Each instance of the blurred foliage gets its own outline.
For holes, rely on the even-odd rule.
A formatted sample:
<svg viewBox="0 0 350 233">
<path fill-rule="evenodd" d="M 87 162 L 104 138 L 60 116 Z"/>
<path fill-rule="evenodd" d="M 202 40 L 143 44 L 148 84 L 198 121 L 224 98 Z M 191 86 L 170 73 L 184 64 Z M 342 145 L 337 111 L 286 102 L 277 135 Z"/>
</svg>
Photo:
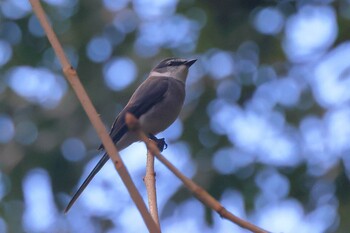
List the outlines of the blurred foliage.
<svg viewBox="0 0 350 233">
<path fill-rule="evenodd" d="M 346 0 L 332 1 L 248 1 L 244 0 L 202 1 L 167 1 L 174 5 L 175 12 L 166 7 L 153 17 L 142 16 L 135 8 L 139 1 L 129 2 L 118 10 L 108 10 L 106 4 L 111 1 L 93 1 L 89 0 L 62 4 L 45 3 L 45 8 L 53 26 L 78 72 L 81 80 L 107 127 L 125 104 L 133 92 L 157 61 L 169 56 L 199 57 L 199 61 L 189 77 L 189 97 L 181 115 L 183 130 L 180 138 L 170 139 L 169 147 L 175 146 L 177 141 L 185 142 L 195 166 L 193 178 L 217 199 L 222 199 L 226 190 L 234 190 L 240 193 L 244 200 L 245 217 L 258 224 L 267 225 L 260 217 L 268 204 L 278 205 L 283 200 L 298 201 L 304 210 L 300 218 L 316 209 L 321 203 L 328 203 L 337 212 L 329 218 L 322 213 L 315 218 L 314 223 L 328 218 L 332 220 L 326 227 L 302 232 L 348 232 L 350 224 L 347 220 L 350 209 L 350 172 L 349 147 L 339 149 L 338 158 L 320 172 L 312 172 L 311 152 L 300 142 L 304 140 L 299 130 L 304 119 L 311 116 L 323 119 L 339 106 L 326 106 L 319 100 L 309 76 L 330 50 L 349 40 L 350 2 Z M 32 169 L 43 168 L 50 178 L 55 202 L 60 213 L 72 191 L 82 178 L 86 164 L 96 156 L 96 149 L 100 142 L 72 90 L 68 86 L 58 104 L 47 107 L 19 95 L 10 84 L 12 68 L 19 66 L 44 67 L 55 75 L 62 76 L 47 39 L 43 36 L 34 35 L 28 27 L 32 14 L 30 10 L 22 17 L 9 18 L 4 9 L 10 1 L 4 1 L 0 15 L 0 39 L 11 44 L 12 56 L 6 64 L 0 65 L 0 115 L 11 118 L 16 131 L 10 140 L 0 141 L 0 232 L 32 232 L 22 225 L 25 206 L 24 179 Z M 287 135 L 295 146 L 294 155 L 299 162 L 289 164 L 269 162 L 263 159 L 266 152 L 252 149 L 256 145 L 242 146 L 236 136 L 239 132 L 230 137 L 229 133 L 215 132 L 214 115 L 220 112 L 214 102 L 220 99 L 222 105 L 228 105 L 243 112 L 251 108 L 258 92 L 264 84 L 292 77 L 301 86 L 299 99 L 292 104 L 277 103 L 270 108 L 271 116 L 268 121 L 278 124 L 271 115 L 276 114 L 282 118 L 285 126 L 276 137 Z M 335 41 L 324 47 L 320 46 L 321 55 L 310 56 L 299 60 L 288 59 L 286 48 L 287 21 L 307 6 L 332 8 L 336 14 L 337 30 Z M 153 21 L 165 19 L 176 14 L 197 23 L 188 30 L 199 37 L 182 46 L 190 46 L 188 50 L 175 46 L 173 41 L 148 47 L 141 43 L 141 48 L 148 51 L 156 48 L 158 52 L 142 55 L 136 50 L 137 42 L 142 35 L 142 27 Z M 105 83 L 106 64 L 116 58 L 130 58 L 137 67 L 137 79 L 120 91 L 114 90 Z M 271 7 L 281 12 L 284 26 L 274 33 L 265 34 L 256 29 L 254 21 L 259 11 Z M 230 172 L 222 172 L 213 165 L 214 155 L 224 148 L 233 149 L 236 154 L 251 160 Z M 111 54 L 102 62 L 94 62 L 87 54 L 88 44 L 95 35 L 110 39 L 112 47 Z M 259 179 L 265 180 L 269 177 L 278 177 L 288 184 L 287 193 L 279 198 L 265 199 Z M 86 156 L 77 161 L 70 161 L 62 155 L 62 145 L 66 138 L 79 138 L 86 147 Z M 177 211 L 172 203 L 183 204 L 192 197 L 185 189 L 180 187 L 163 206 L 162 219 L 166 219 Z M 220 62 L 213 62 L 214 55 L 223 52 L 229 54 L 234 64 L 234 70 L 223 77 L 217 76 L 210 69 L 221 70 Z M 33 142 L 21 143 L 17 125 L 24 121 L 31 121 L 37 127 L 37 136 Z M 112 220 L 102 215 L 96 214 L 91 217 L 91 222 L 98 227 L 90 230 L 105 232 L 113 226 Z M 116 17 L 126 12 L 135 22 L 135 28 L 126 33 L 116 26 Z M 11 38 L 1 25 L 14 21 L 22 33 L 19 43 L 11 42 Z M 231 92 L 219 94 L 218 89 L 224 81 L 231 81 L 239 87 L 238 99 L 230 99 Z M 239 67 L 241 61 L 249 61 L 255 66 L 254 71 Z M 74 227 L 70 227 L 62 219 L 60 230 L 67 232 L 76 232 Z M 213 226 L 215 213 L 206 211 L 206 221 Z M 268 109 L 261 112 L 255 111 L 256 115 L 268 115 Z M 331 157 L 337 157 L 326 149 L 318 156 L 329 153 Z M 319 194 L 326 193 L 321 200 L 317 198 L 317 190 L 321 190 Z M 271 228 L 279 224 L 271 216 Z M 134 23 L 126 15 L 125 25 Z M 281 232 L 294 232 L 281 226 Z M 266 72 L 267 74 L 259 76 L 257 72 Z M 269 92 L 278 92 L 278 87 Z M 229 121 L 220 123 L 229 126 Z M 279 148 L 277 143 L 271 150 Z M 111 205 L 122 205 L 117 201 Z M 346 99 L 343 107 L 348 108 Z M 305 38 L 312 36 L 305 33 Z M 155 33 L 154 40 L 159 39 Z"/>
</svg>

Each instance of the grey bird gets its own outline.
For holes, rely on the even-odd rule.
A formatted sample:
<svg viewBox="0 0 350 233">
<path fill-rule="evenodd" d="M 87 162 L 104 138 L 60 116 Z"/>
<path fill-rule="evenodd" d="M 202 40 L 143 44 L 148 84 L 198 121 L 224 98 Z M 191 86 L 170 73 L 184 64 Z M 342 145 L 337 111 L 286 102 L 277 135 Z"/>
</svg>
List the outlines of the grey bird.
<svg viewBox="0 0 350 233">
<path fill-rule="evenodd" d="M 139 121 L 143 130 L 154 140 L 157 140 L 161 148 L 165 145 L 164 139 L 157 139 L 154 135 L 165 130 L 176 120 L 182 108 L 185 97 L 185 84 L 190 66 L 196 62 L 196 59 L 167 58 L 163 60 L 155 67 L 151 71 L 148 77 L 136 90 L 125 107 L 117 116 L 110 130 L 110 135 L 118 150 L 121 151 L 133 143 L 139 141 L 137 134 L 128 130 L 125 120 L 125 116 L 127 112 L 132 113 Z M 109 159 L 108 155 L 105 152 L 100 160 L 71 199 L 64 212 L 67 213 L 74 203 L 84 190 L 93 178 L 100 170 Z M 103 145 L 100 145 L 99 150 L 104 150 Z"/>
</svg>

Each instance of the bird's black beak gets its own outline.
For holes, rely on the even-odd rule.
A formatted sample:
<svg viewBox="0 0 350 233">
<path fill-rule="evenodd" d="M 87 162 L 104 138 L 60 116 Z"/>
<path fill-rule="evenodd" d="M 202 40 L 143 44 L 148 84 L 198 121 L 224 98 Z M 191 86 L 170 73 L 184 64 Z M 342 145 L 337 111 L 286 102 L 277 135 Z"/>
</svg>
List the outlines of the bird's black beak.
<svg viewBox="0 0 350 233">
<path fill-rule="evenodd" d="M 198 59 L 189 59 L 191 60 L 187 60 L 184 64 L 188 67 L 189 67 L 194 64 L 197 60 Z"/>
</svg>

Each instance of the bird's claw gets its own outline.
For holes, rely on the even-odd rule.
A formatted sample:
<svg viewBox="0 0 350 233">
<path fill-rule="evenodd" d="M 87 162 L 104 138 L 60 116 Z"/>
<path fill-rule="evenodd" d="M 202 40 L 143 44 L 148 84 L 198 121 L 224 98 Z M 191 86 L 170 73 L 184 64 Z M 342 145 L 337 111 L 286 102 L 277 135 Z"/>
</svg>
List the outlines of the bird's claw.
<svg viewBox="0 0 350 233">
<path fill-rule="evenodd" d="M 167 149 L 168 146 L 166 142 L 165 143 L 165 138 L 161 138 L 159 139 L 155 136 L 153 134 L 149 134 L 149 138 L 152 140 L 156 142 L 157 146 L 160 151 L 161 152 L 166 149 Z"/>
</svg>

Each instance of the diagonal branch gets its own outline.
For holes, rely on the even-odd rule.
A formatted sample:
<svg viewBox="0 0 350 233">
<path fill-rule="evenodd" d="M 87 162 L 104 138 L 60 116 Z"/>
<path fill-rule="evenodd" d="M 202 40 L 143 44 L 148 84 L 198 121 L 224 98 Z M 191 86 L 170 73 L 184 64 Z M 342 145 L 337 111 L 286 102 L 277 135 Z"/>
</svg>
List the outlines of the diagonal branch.
<svg viewBox="0 0 350 233">
<path fill-rule="evenodd" d="M 71 85 L 83 107 L 96 131 L 101 139 L 105 149 L 112 161 L 117 171 L 125 185 L 132 199 L 140 212 L 147 227 L 150 232 L 160 232 L 160 230 L 153 220 L 149 212 L 129 174 L 115 146 L 103 124 L 84 88 L 82 85 L 76 72 L 71 65 L 66 56 L 59 41 L 52 28 L 48 22 L 44 11 L 39 0 L 30 0 L 31 5 L 43 28 L 62 66 L 63 71 L 67 79 Z"/>
<path fill-rule="evenodd" d="M 141 140 L 145 142 L 149 151 L 161 162 L 181 180 L 184 184 L 194 195 L 194 196 L 204 204 L 217 212 L 221 217 L 226 219 L 238 225 L 255 233 L 268 233 L 268 231 L 262 229 L 257 226 L 238 217 L 234 215 L 223 207 L 218 201 L 202 188 L 190 179 L 185 176 L 173 165 L 161 154 L 155 142 L 149 140 L 145 133 L 142 130 L 139 122 L 131 113 L 127 113 L 125 119 L 129 129 L 137 132 Z"/>
</svg>

